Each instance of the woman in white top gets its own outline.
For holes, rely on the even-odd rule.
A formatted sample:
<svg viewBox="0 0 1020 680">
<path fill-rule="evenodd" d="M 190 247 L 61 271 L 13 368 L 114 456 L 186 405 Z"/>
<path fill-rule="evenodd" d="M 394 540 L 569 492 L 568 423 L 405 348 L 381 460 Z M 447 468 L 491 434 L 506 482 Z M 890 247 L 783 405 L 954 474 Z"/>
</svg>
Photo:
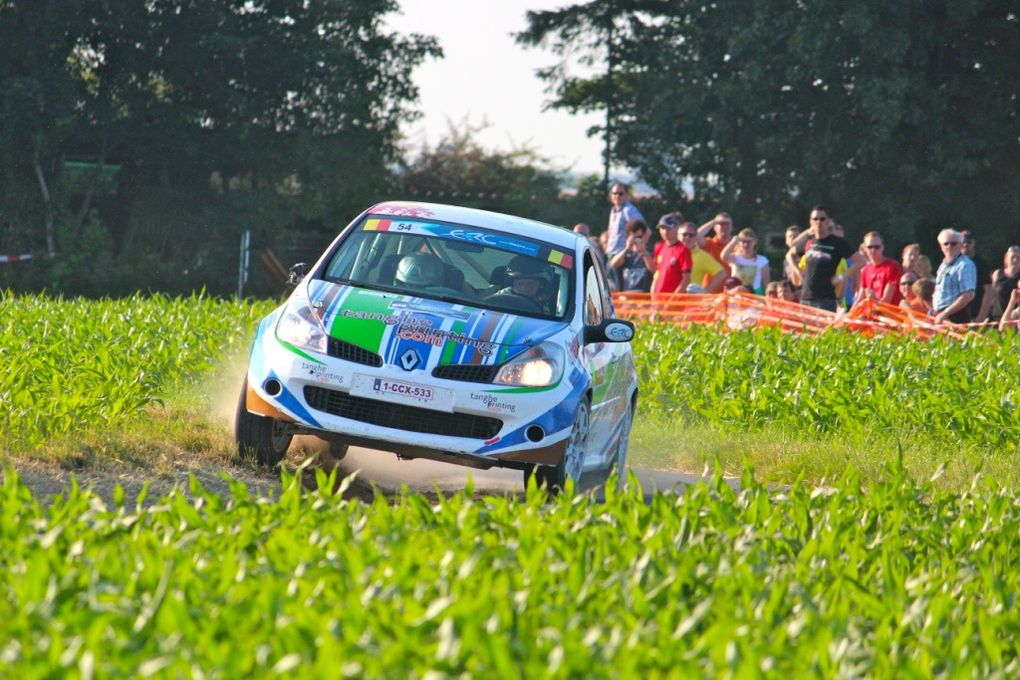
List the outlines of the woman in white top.
<svg viewBox="0 0 1020 680">
<path fill-rule="evenodd" d="M 737 236 L 731 240 L 721 252 L 722 259 L 730 264 L 732 276 L 739 278 L 746 286 L 757 294 L 762 295 L 769 282 L 769 267 L 768 258 L 756 252 L 757 238 L 756 234 L 752 229 L 746 228 L 739 232 Z"/>
</svg>

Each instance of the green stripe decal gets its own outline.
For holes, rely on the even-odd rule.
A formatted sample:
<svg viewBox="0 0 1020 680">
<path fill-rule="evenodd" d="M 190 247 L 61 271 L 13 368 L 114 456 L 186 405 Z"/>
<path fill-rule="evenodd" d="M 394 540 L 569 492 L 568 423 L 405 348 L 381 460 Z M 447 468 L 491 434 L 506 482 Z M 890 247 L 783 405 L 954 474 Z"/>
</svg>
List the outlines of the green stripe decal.
<svg viewBox="0 0 1020 680">
<path fill-rule="evenodd" d="M 382 339 L 388 325 L 377 318 L 353 318 L 344 314 L 375 314 L 381 318 L 395 316 L 389 305 L 393 302 L 399 300 L 399 296 L 381 294 L 377 292 L 354 288 L 342 304 L 342 309 L 338 310 L 331 324 L 329 331 L 331 337 L 352 343 L 372 352 L 380 352 Z"/>
<path fill-rule="evenodd" d="M 439 361 L 440 366 L 452 363 L 454 353 L 460 345 L 450 340 L 446 340 Z M 455 334 L 463 334 L 465 329 L 465 322 L 461 321 L 455 321 L 452 325 L 451 332 Z"/>
<path fill-rule="evenodd" d="M 324 364 L 324 362 L 308 354 L 299 348 L 287 342 L 277 339 L 277 341 L 284 347 L 290 351 L 303 358 L 310 361 L 321 364 Z"/>
</svg>

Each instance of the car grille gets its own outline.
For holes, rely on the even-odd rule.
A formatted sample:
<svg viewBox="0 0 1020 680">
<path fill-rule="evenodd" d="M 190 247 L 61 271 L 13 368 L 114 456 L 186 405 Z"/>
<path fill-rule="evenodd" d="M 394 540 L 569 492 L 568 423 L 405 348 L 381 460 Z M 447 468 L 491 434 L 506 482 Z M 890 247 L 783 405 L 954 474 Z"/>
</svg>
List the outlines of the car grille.
<svg viewBox="0 0 1020 680">
<path fill-rule="evenodd" d="M 503 426 L 502 421 L 496 418 L 458 413 L 451 413 L 353 396 L 346 393 L 307 385 L 304 389 L 305 399 L 312 408 L 338 416 L 389 428 L 422 433 L 486 440 L 495 437 Z"/>
<path fill-rule="evenodd" d="M 437 378 L 468 382 L 483 383 L 491 383 L 494 379 L 500 367 L 491 365 L 455 364 L 438 366 L 432 371 L 432 375 Z"/>
<path fill-rule="evenodd" d="M 329 356 L 360 364 L 376 367 L 381 367 L 383 364 L 382 358 L 378 353 L 371 352 L 351 343 L 333 338 L 329 338 L 327 346 L 327 352 Z"/>
</svg>

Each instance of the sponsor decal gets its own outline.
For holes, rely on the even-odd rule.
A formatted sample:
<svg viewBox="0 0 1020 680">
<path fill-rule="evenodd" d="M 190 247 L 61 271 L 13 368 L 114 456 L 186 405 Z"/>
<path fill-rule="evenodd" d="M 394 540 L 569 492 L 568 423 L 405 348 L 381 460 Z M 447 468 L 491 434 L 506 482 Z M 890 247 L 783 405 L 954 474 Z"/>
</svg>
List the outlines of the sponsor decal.
<svg viewBox="0 0 1020 680">
<path fill-rule="evenodd" d="M 376 312 L 354 311 L 355 310 L 344 309 L 341 313 L 342 317 L 363 320 L 377 321 L 389 325 L 398 325 L 401 321 L 401 316 L 389 314 L 384 314 Z"/>
<path fill-rule="evenodd" d="M 500 400 L 499 397 L 492 394 L 480 393 L 470 393 L 470 400 L 481 402 L 489 412 L 496 413 L 501 413 L 516 414 L 516 404 L 506 401 Z"/>
<path fill-rule="evenodd" d="M 302 361 L 300 366 L 301 370 L 307 373 L 309 377 L 321 382 L 339 386 L 344 384 L 345 378 L 343 374 L 337 372 L 322 364 L 311 363 L 306 361 Z"/>
<path fill-rule="evenodd" d="M 538 255 L 541 249 L 540 244 L 499 234 L 443 225 L 429 225 L 425 227 L 428 232 L 440 237 L 488 246 L 511 252 L 524 254 L 534 257 Z"/>
<path fill-rule="evenodd" d="M 487 356 L 492 355 L 499 346 L 495 343 L 474 339 L 462 334 L 440 329 L 434 329 L 427 326 L 406 326 L 400 325 L 397 330 L 398 339 L 416 341 L 431 344 L 437 347 L 442 347 L 447 340 L 457 344 L 471 347 L 475 349 L 481 354 Z"/>
<path fill-rule="evenodd" d="M 430 217 L 434 215 L 433 211 L 427 208 L 411 205 L 404 205 L 392 203 L 384 203 L 373 208 L 371 212 L 382 214 L 386 214 L 413 218 L 418 217 Z"/>
<path fill-rule="evenodd" d="M 605 334 L 608 339 L 618 341 L 625 341 L 630 340 L 632 336 L 632 332 L 629 326 L 621 323 L 610 323 L 605 328 Z"/>
</svg>

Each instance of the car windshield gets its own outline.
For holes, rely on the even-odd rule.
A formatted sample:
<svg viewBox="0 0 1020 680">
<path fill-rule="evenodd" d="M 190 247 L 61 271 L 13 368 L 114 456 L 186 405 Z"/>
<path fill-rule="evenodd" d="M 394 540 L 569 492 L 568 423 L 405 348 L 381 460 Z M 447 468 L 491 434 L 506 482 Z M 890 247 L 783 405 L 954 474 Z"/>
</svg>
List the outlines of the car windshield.
<svg viewBox="0 0 1020 680">
<path fill-rule="evenodd" d="M 563 247 L 510 234 L 474 227 L 369 215 L 340 244 L 327 263 L 325 277 L 329 281 L 396 292 L 417 297 L 440 299 L 460 304 L 549 319 L 563 319 L 569 311 L 572 288 L 573 254 Z"/>
</svg>

